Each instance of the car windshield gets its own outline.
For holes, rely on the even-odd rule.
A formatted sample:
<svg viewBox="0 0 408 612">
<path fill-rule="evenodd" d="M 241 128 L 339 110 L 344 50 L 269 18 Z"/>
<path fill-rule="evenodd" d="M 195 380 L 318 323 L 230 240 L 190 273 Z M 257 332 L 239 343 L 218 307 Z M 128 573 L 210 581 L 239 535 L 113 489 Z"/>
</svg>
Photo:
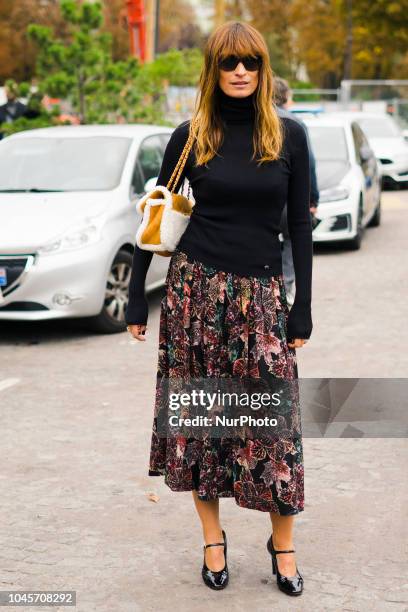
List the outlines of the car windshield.
<svg viewBox="0 0 408 612">
<path fill-rule="evenodd" d="M 29 137 L 4 139 L 0 144 L 0 191 L 6 192 L 33 191 L 81 191 L 110 190 L 118 186 L 131 142 L 130 138 L 112 136 L 62 137 Z"/>
<path fill-rule="evenodd" d="M 360 126 L 369 138 L 393 138 L 400 136 L 400 132 L 398 127 L 391 118 L 383 117 L 379 117 L 378 119 L 370 118 L 361 118 L 357 120 Z"/>
<path fill-rule="evenodd" d="M 307 126 L 311 142 L 314 155 L 317 160 L 322 161 L 348 161 L 348 152 L 344 128 L 335 126 L 314 126 Z"/>
</svg>

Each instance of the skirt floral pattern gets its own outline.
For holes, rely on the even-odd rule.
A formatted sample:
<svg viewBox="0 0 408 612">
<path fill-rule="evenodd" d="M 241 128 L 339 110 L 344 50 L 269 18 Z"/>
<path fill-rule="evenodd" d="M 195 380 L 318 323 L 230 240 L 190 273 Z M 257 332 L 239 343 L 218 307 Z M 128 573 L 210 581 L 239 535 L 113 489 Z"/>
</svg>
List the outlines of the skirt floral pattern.
<svg viewBox="0 0 408 612">
<path fill-rule="evenodd" d="M 286 331 L 288 311 L 283 275 L 265 277 L 244 276 L 220 270 L 210 265 L 191 259 L 182 251 L 176 250 L 171 257 L 167 274 L 165 294 L 161 302 L 156 398 L 151 445 L 149 471 L 150 477 L 162 475 L 167 486 L 174 491 L 196 490 L 200 499 L 209 500 L 221 497 L 233 497 L 240 507 L 287 515 L 297 514 L 304 509 L 304 481 L 302 435 L 271 437 L 265 436 L 244 440 L 231 437 L 200 439 L 179 435 L 166 437 L 158 432 L 159 384 L 161 377 L 195 377 L 242 376 L 282 378 L 293 381 L 298 378 L 296 351 L 287 346 Z M 300 432 L 300 422 L 295 428 Z"/>
</svg>

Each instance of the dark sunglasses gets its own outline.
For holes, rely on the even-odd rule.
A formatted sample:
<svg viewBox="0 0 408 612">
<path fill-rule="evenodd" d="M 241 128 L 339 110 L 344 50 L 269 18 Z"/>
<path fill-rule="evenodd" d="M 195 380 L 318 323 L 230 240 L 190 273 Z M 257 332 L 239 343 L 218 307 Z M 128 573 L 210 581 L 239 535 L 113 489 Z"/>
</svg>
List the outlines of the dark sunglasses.
<svg viewBox="0 0 408 612">
<path fill-rule="evenodd" d="M 217 61 L 219 68 L 225 71 L 233 71 L 241 61 L 247 71 L 255 71 L 259 69 L 262 63 L 262 58 L 259 56 L 245 56 L 229 55 Z"/>
</svg>

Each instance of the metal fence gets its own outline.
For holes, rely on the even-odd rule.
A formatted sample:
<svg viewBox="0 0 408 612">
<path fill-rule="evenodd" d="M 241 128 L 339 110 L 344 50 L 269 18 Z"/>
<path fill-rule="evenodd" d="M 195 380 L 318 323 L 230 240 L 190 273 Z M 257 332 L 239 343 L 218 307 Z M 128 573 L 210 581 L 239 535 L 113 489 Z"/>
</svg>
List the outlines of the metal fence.
<svg viewBox="0 0 408 612">
<path fill-rule="evenodd" d="M 313 110 L 319 110 L 323 112 L 335 112 L 336 110 L 363 111 L 392 115 L 404 129 L 408 128 L 408 80 L 398 80 L 394 79 L 382 80 L 343 80 L 339 88 L 335 89 L 292 89 L 295 104 Z"/>
</svg>

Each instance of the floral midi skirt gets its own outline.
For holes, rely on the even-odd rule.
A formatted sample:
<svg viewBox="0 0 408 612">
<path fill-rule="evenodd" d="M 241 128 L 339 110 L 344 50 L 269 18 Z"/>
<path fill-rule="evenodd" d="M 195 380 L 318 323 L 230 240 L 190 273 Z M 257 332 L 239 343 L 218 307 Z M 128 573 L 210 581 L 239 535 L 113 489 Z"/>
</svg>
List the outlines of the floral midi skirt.
<svg viewBox="0 0 408 612">
<path fill-rule="evenodd" d="M 224 437 L 188 437 L 181 435 L 165 435 L 159 432 L 158 419 L 161 404 L 160 379 L 175 377 L 238 377 L 250 374 L 252 378 L 298 380 L 296 350 L 287 346 L 286 325 L 289 312 L 282 274 L 269 277 L 240 275 L 222 270 L 189 257 L 182 251 L 176 250 L 171 257 L 166 279 L 165 294 L 161 302 L 156 397 L 151 444 L 149 476 L 164 476 L 164 482 L 173 491 L 196 490 L 200 500 L 210 500 L 222 497 L 231 497 L 241 507 L 286 515 L 296 514 L 304 509 L 304 478 L 302 441 L 299 422 L 295 424 L 297 436 L 273 436 L 263 435 L 258 438 Z"/>
</svg>

